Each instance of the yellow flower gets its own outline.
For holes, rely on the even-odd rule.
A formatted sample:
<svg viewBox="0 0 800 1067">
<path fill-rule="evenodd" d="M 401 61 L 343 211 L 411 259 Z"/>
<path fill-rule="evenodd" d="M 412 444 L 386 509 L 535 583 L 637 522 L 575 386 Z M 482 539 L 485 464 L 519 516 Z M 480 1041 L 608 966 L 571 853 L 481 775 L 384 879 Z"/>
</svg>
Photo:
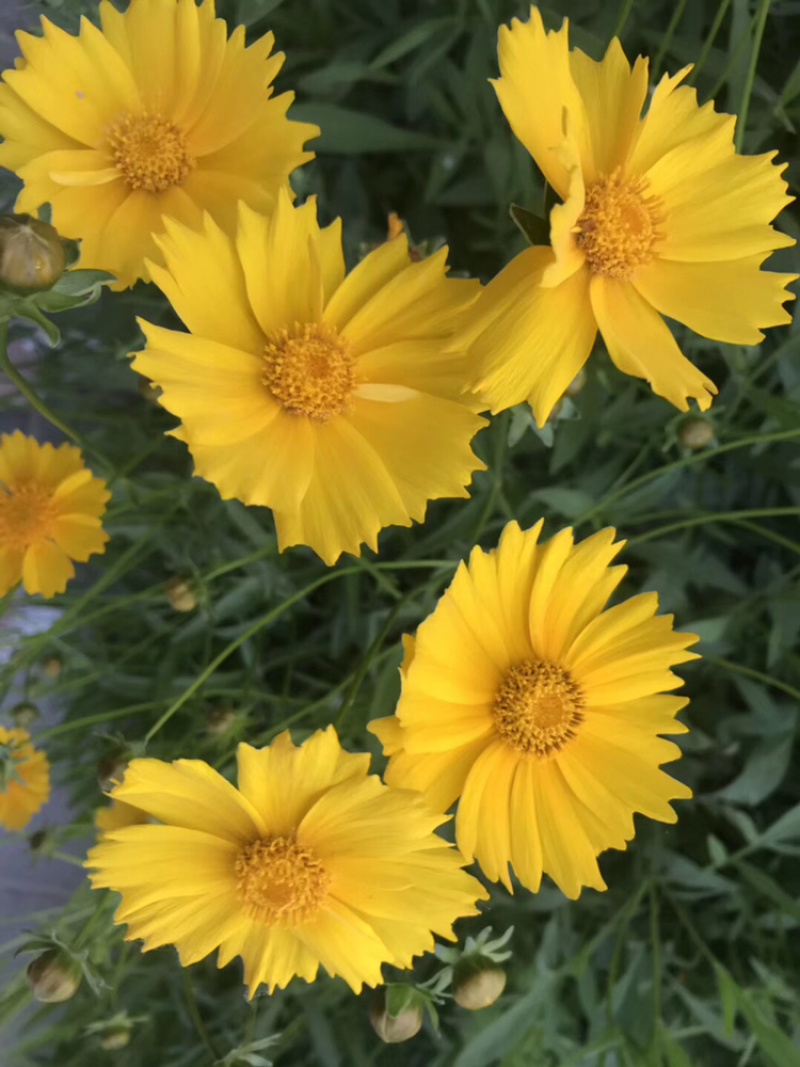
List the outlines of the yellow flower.
<svg viewBox="0 0 800 1067">
<path fill-rule="evenodd" d="M 84 466 L 79 449 L 67 444 L 54 448 L 49 442 L 41 446 L 35 439 L 16 431 L 0 438 L 0 596 L 4 594 L 21 580 L 28 594 L 40 593 L 47 598 L 63 591 L 75 572 L 71 560 L 84 562 L 94 553 L 102 552 L 108 537 L 102 529 L 100 520 L 110 495 L 103 480 L 94 477 Z"/>
<path fill-rule="evenodd" d="M 339 975 L 355 990 L 382 982 L 381 964 L 409 967 L 414 956 L 433 949 L 432 932 L 451 939 L 454 919 L 476 913 L 475 901 L 487 896 L 478 882 L 462 870 L 463 857 L 432 831 L 442 822 L 415 793 L 388 787 L 368 772 L 369 756 L 342 751 L 332 726 L 295 747 L 286 732 L 260 751 L 246 744 L 238 745 L 238 790 L 202 761 L 179 760 L 171 764 L 154 759 L 133 759 L 111 797 L 129 802 L 163 823 L 108 831 L 86 857 L 94 887 L 112 888 L 123 895 L 115 920 L 128 925 L 127 939 L 143 939 L 145 950 L 174 943 L 184 967 L 219 949 L 219 967 L 241 955 L 250 996 L 260 985 L 284 988 L 295 974 L 312 982 L 321 963 L 330 975 Z"/>
<path fill-rule="evenodd" d="M 648 60 L 639 57 L 631 70 L 616 37 L 599 64 L 577 49 L 569 50 L 567 21 L 558 32 L 545 33 L 538 8 L 531 7 L 529 22 L 500 27 L 498 49 L 501 77 L 493 83 L 507 120 L 561 201 L 550 212 L 551 246 L 527 248 L 490 283 L 475 307 L 469 335 L 475 387 L 494 413 L 527 399 L 540 426 L 588 358 L 599 329 L 613 362 L 625 373 L 648 380 L 654 392 L 686 411 L 689 396 L 705 411 L 717 390 L 715 384 L 684 358 L 661 314 L 671 317 L 706 337 L 736 344 L 756 344 L 764 337 L 761 329 L 791 321 L 782 304 L 793 297 L 783 287 L 797 276 L 759 270 L 771 251 L 795 243 L 769 223 L 790 200 L 773 152 L 757 156 L 738 156 L 733 145 L 734 116 L 716 113 L 710 103 L 699 108 L 694 89 L 679 85 L 691 68 L 663 77 L 653 91 L 645 116 L 640 117 L 648 92 Z"/>
<path fill-rule="evenodd" d="M 686 730 L 674 716 L 688 701 L 662 693 L 682 684 L 669 667 L 697 657 L 684 649 L 698 637 L 672 631 L 672 616 L 656 616 L 657 594 L 645 593 L 603 610 L 627 568 L 609 565 L 623 543 L 613 544 L 615 531 L 609 527 L 574 545 L 572 529 L 562 530 L 547 543 L 538 544 L 542 521 L 526 532 L 509 522 L 495 551 L 475 549 L 405 652 L 401 696 L 394 716 L 373 721 L 368 728 L 379 737 L 390 760 L 385 778 L 391 784 L 421 791 L 435 810 L 445 811 L 460 796 L 455 826 L 458 847 L 468 859 L 476 858 L 487 877 L 511 887 L 509 863 L 522 885 L 538 891 L 543 872 L 549 874 L 567 896 L 577 898 L 583 885 L 605 889 L 595 856 L 609 847 L 624 849 L 634 835 L 633 812 L 670 823 L 677 818 L 668 800 L 690 797 L 690 790 L 657 768 L 681 755 L 678 746 L 657 736 Z"/>
<path fill-rule="evenodd" d="M 17 728 L 6 729 L 0 725 L 0 826 L 10 830 L 21 830 L 29 823 L 31 818 L 47 800 L 49 793 L 49 766 L 45 755 L 31 744 L 29 735 L 25 730 Z"/>
<path fill-rule="evenodd" d="M 95 826 L 99 834 L 129 826 L 142 824 L 149 822 L 149 817 L 146 813 L 135 807 L 120 800 L 112 799 L 111 804 L 97 809 L 95 816 Z"/>
<path fill-rule="evenodd" d="M 160 242 L 167 269 L 153 266 L 151 273 L 192 335 L 142 323 L 149 346 L 133 360 L 135 369 L 161 386 L 160 403 L 183 421 L 176 434 L 188 444 L 198 474 L 215 484 L 223 497 L 273 508 L 280 549 L 306 543 L 331 565 L 343 551 L 359 554 L 362 541 L 374 549 L 381 527 L 424 519 L 428 499 L 466 495 L 472 472 L 484 466 L 470 450 L 470 439 L 485 422 L 473 412 L 474 403 L 463 395 L 464 353 L 452 336 L 479 290 L 479 282 L 445 277 L 447 248 L 420 262 L 410 262 L 406 237 L 402 234 L 373 250 L 345 278 L 340 220 L 321 230 L 317 222 L 315 198 L 295 209 L 282 191 L 274 214 L 268 219 L 242 205 L 235 242 L 207 216 L 202 233 L 172 222 Z"/>
<path fill-rule="evenodd" d="M 225 20 L 215 18 L 214 0 L 133 0 L 123 13 L 106 0 L 98 6 L 102 30 L 83 19 L 77 38 L 42 18 L 43 37 L 17 34 L 24 58 L 18 69 L 5 71 L 0 89 L 0 165 L 15 171 L 24 183 L 16 209 L 33 213 L 42 202 L 51 202 L 53 223 L 64 236 L 81 239 L 81 266 L 113 271 L 123 288 L 148 275 L 144 258 L 159 259 L 153 235 L 163 230 L 162 215 L 198 224 L 205 209 L 223 225 L 234 226 L 238 199 L 270 211 L 278 188 L 285 186 L 290 171 L 314 156 L 301 146 L 319 133 L 318 127 L 286 120 L 293 93 L 271 96 L 271 83 L 283 64 L 283 53 L 270 54 L 274 41 L 271 32 L 246 48 L 244 26 L 239 26 L 228 41 Z"/>
</svg>

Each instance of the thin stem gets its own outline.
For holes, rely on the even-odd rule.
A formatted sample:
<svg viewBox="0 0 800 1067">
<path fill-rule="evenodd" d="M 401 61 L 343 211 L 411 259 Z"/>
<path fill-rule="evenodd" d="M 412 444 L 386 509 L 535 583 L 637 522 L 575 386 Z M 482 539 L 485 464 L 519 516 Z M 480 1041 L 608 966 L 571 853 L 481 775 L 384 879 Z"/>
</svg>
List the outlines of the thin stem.
<svg viewBox="0 0 800 1067">
<path fill-rule="evenodd" d="M 634 6 L 635 0 L 621 0 L 619 12 L 612 36 L 616 38 L 620 36 L 627 22 L 629 16 Z"/>
<path fill-rule="evenodd" d="M 686 6 L 687 0 L 679 0 L 675 8 L 664 33 L 661 38 L 658 50 L 653 63 L 652 78 L 654 83 L 657 79 L 666 53 L 671 43 L 676 28 L 682 17 Z"/>
<path fill-rule="evenodd" d="M 66 423 L 49 408 L 30 384 L 16 369 L 10 359 L 7 348 L 8 334 L 8 321 L 4 320 L 0 322 L 0 366 L 14 385 L 37 413 L 75 443 L 85 455 L 92 454 L 108 470 L 113 470 L 112 464 L 77 432 Z"/>
<path fill-rule="evenodd" d="M 691 84 L 695 84 L 697 76 L 707 60 L 709 54 L 719 31 L 730 4 L 730 0 L 721 0 L 715 17 L 697 60 L 688 79 Z"/>
<path fill-rule="evenodd" d="M 755 31 L 747 73 L 741 101 L 734 139 L 736 150 L 741 151 L 743 140 L 745 133 L 750 101 L 754 84 L 757 64 L 763 35 L 770 6 L 772 0 L 761 0 L 756 18 Z"/>
<path fill-rule="evenodd" d="M 198 1035 L 207 1051 L 215 1062 L 219 1059 L 219 1054 L 212 1042 L 200 1013 L 189 973 L 186 968 L 180 967 L 181 971 L 188 1010 Z"/>
<path fill-rule="evenodd" d="M 800 690 L 782 681 L 755 669 L 705 652 L 702 659 L 707 662 L 754 679 L 762 683 L 787 694 L 795 700 L 800 702 Z"/>
<path fill-rule="evenodd" d="M 735 511 L 714 513 L 707 515 L 695 516 L 662 526 L 638 536 L 628 539 L 627 543 L 630 547 L 686 528 L 718 522 L 730 522 L 737 523 L 744 519 L 775 517 L 786 517 L 800 515 L 800 507 L 787 507 L 783 508 L 759 509 L 747 509 Z"/>
</svg>

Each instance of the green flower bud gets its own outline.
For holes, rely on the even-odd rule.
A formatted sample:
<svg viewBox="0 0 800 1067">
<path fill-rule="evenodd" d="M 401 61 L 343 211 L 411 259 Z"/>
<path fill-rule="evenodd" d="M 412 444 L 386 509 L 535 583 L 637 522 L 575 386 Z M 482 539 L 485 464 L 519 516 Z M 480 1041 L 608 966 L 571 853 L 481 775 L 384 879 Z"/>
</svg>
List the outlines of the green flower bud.
<svg viewBox="0 0 800 1067">
<path fill-rule="evenodd" d="M 179 577 L 174 577 L 164 584 L 164 589 L 167 599 L 174 610 L 180 612 L 191 612 L 197 605 L 197 598 L 192 585 L 189 580 Z"/>
<path fill-rule="evenodd" d="M 370 1021 L 377 1035 L 386 1043 L 399 1043 L 409 1040 L 418 1033 L 422 1025 L 423 1017 L 422 1006 L 412 1000 L 396 1015 L 391 1015 L 387 1009 L 385 992 L 381 990 L 376 995 L 371 1004 L 369 1014 Z"/>
<path fill-rule="evenodd" d="M 220 736 L 227 733 L 235 723 L 237 716 L 236 711 L 228 705 L 224 704 L 220 704 L 209 709 L 206 715 L 206 729 L 209 734 L 216 736 Z"/>
<path fill-rule="evenodd" d="M 42 1003 L 59 1003 L 70 999 L 76 992 L 81 982 L 81 968 L 77 962 L 58 949 L 50 949 L 32 961 L 27 968 L 26 976 L 27 982 L 35 998 Z"/>
<path fill-rule="evenodd" d="M 63 664 L 63 660 L 58 655 L 51 655 L 44 660 L 41 665 L 43 673 L 49 678 L 54 679 L 58 678 L 62 670 Z"/>
<path fill-rule="evenodd" d="M 471 1011 L 480 1010 L 491 1005 L 501 996 L 506 984 L 506 973 L 502 968 L 494 966 L 478 967 L 468 965 L 463 968 L 457 968 L 455 977 L 453 993 L 455 1002 L 461 1007 Z"/>
<path fill-rule="evenodd" d="M 714 430 L 712 424 L 705 419 L 697 417 L 691 417 L 683 421 L 678 431 L 678 440 L 682 446 L 693 451 L 698 451 L 708 446 L 714 439 Z"/>
<path fill-rule="evenodd" d="M 113 752 L 105 755 L 97 762 L 97 779 L 101 789 L 104 793 L 108 793 L 115 785 L 122 781 L 129 760 L 124 752 Z"/>
<path fill-rule="evenodd" d="M 27 728 L 39 717 L 40 713 L 36 706 L 27 702 L 20 702 L 11 709 L 11 717 L 15 726 L 21 728 Z"/>
<path fill-rule="evenodd" d="M 565 395 L 571 397 L 576 396 L 583 388 L 587 379 L 585 368 L 581 368 L 575 377 L 565 391 Z"/>
<path fill-rule="evenodd" d="M 49 289 L 63 273 L 66 263 L 65 250 L 61 239 L 55 228 L 48 224 L 25 214 L 0 215 L 0 283 L 15 289 L 28 290 Z"/>
<path fill-rule="evenodd" d="M 108 1051 L 115 1051 L 126 1047 L 130 1041 L 131 1032 L 130 1027 L 119 1025 L 110 1028 L 105 1031 L 99 1036 L 98 1041 L 101 1048 Z"/>
</svg>

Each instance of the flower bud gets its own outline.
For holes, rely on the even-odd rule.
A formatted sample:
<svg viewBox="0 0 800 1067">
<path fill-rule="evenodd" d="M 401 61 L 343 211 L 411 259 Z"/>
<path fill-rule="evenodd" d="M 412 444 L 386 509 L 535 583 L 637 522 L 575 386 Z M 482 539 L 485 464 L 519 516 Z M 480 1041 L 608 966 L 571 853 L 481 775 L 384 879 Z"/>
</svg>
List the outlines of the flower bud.
<svg viewBox="0 0 800 1067">
<path fill-rule="evenodd" d="M 98 1041 L 101 1048 L 107 1051 L 115 1051 L 126 1047 L 130 1041 L 131 1031 L 129 1026 L 117 1025 L 106 1030 L 99 1036 Z"/>
<path fill-rule="evenodd" d="M 396 1015 L 390 1015 L 387 1009 L 385 993 L 381 990 L 373 1000 L 370 1007 L 369 1015 L 370 1021 L 377 1035 L 386 1043 L 400 1043 L 410 1039 L 418 1033 L 422 1025 L 423 1014 L 421 1005 L 412 1001 Z"/>
<path fill-rule="evenodd" d="M 39 717 L 40 713 L 36 706 L 27 702 L 20 702 L 11 709 L 11 717 L 16 727 L 23 728 L 27 728 Z"/>
<path fill-rule="evenodd" d="M 192 585 L 186 578 L 174 577 L 165 583 L 164 588 L 167 599 L 174 610 L 180 612 L 191 612 L 197 605 L 197 598 Z"/>
<path fill-rule="evenodd" d="M 53 833 L 47 829 L 41 829 L 29 835 L 28 840 L 28 846 L 31 852 L 38 854 L 48 854 L 55 843 Z"/>
<path fill-rule="evenodd" d="M 0 283 L 16 289 L 31 290 L 49 289 L 64 272 L 66 262 L 64 247 L 57 231 L 49 224 L 24 214 L 0 215 Z"/>
<path fill-rule="evenodd" d="M 500 967 L 490 966 L 477 968 L 468 967 L 463 970 L 457 969 L 455 977 L 453 994 L 455 1002 L 461 1007 L 471 1011 L 479 1010 L 489 1006 L 499 998 L 506 986 L 506 972 Z"/>
<path fill-rule="evenodd" d="M 63 661 L 58 655 L 53 655 L 46 658 L 42 663 L 42 670 L 45 675 L 52 679 L 56 679 L 60 675 L 63 665 Z"/>
<path fill-rule="evenodd" d="M 35 998 L 42 1003 L 59 1003 L 70 999 L 76 992 L 81 982 L 81 972 L 80 965 L 60 950 L 50 949 L 32 961 L 27 968 L 26 976 L 27 982 Z"/>
<path fill-rule="evenodd" d="M 122 781 L 128 762 L 125 753 L 117 751 L 105 755 L 97 762 L 97 777 L 99 786 L 104 793 L 108 792 L 118 783 Z"/>
<path fill-rule="evenodd" d="M 708 446 L 714 439 L 714 430 L 712 425 L 708 420 L 697 417 L 691 417 L 683 421 L 678 431 L 678 440 L 682 446 L 693 451 L 698 451 Z"/>
<path fill-rule="evenodd" d="M 228 705 L 224 704 L 220 704 L 208 710 L 206 717 L 206 728 L 208 733 L 215 736 L 223 735 L 228 732 L 235 722 L 237 717 L 234 709 Z"/>
</svg>

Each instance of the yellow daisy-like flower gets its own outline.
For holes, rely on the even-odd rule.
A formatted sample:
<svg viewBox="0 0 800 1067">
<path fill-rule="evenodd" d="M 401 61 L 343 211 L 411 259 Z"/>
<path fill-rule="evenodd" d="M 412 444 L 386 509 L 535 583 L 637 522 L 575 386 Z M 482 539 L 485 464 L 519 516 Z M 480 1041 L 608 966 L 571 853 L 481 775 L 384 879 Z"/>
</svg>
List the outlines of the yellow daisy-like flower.
<svg viewBox="0 0 800 1067">
<path fill-rule="evenodd" d="M 476 913 L 475 901 L 487 897 L 479 883 L 463 871 L 464 857 L 433 832 L 442 822 L 416 793 L 388 787 L 368 771 L 369 757 L 343 751 L 332 726 L 295 747 L 286 732 L 260 751 L 246 744 L 238 745 L 238 790 L 202 761 L 181 759 L 171 764 L 154 759 L 133 759 L 111 797 L 128 802 L 163 823 L 108 831 L 86 857 L 94 887 L 112 888 L 123 895 L 115 920 L 128 925 L 127 939 L 142 938 L 145 950 L 174 943 L 184 967 L 219 949 L 219 967 L 241 955 L 250 996 L 264 983 L 270 992 L 298 976 L 312 982 L 321 963 L 330 975 L 339 975 L 355 990 L 382 982 L 381 967 L 385 962 L 406 969 L 414 956 L 434 948 L 432 932 L 451 939 L 454 919 Z"/>
<path fill-rule="evenodd" d="M 39 593 L 48 598 L 63 591 L 75 572 L 72 560 L 84 562 L 93 554 L 103 551 L 108 538 L 101 525 L 101 518 L 110 495 L 103 480 L 94 477 L 84 466 L 79 449 L 67 444 L 56 447 L 48 443 L 41 445 L 33 438 L 17 431 L 0 437 L 0 596 L 4 594 L 21 580 L 27 593 Z"/>
<path fill-rule="evenodd" d="M 102 29 L 83 18 L 79 35 L 74 37 L 42 18 L 43 36 L 16 35 L 25 60 L 14 70 L 5 71 L 0 89 L 0 165 L 15 171 L 25 184 L 15 209 L 33 213 L 44 201 L 52 204 L 52 222 L 64 236 L 81 239 L 81 265 L 113 271 L 123 288 L 148 275 L 144 260 L 160 254 L 152 236 L 163 230 L 162 215 L 198 224 L 205 209 L 224 225 L 235 226 L 236 206 L 240 199 L 261 210 L 271 210 L 278 189 L 285 186 L 290 171 L 313 157 L 302 145 L 320 132 L 314 125 L 289 121 L 285 116 L 294 94 L 271 95 L 271 84 L 283 64 L 283 53 L 270 55 L 274 41 L 271 32 L 246 48 L 243 25 L 228 40 L 225 21 L 215 17 L 214 0 L 132 0 L 124 13 L 105 0 L 98 6 Z"/>
<path fill-rule="evenodd" d="M 345 277 L 340 220 L 321 230 L 313 198 L 296 209 L 282 191 L 275 212 L 268 219 L 241 205 L 237 237 L 233 241 L 208 216 L 202 233 L 172 222 L 160 242 L 167 268 L 152 266 L 152 275 L 192 335 L 142 323 L 149 346 L 134 358 L 135 369 L 162 387 L 159 402 L 183 421 L 176 435 L 188 443 L 198 474 L 215 484 L 223 497 L 273 508 L 280 549 L 305 543 L 331 565 L 344 550 L 358 555 L 362 541 L 375 549 L 381 527 L 424 519 L 428 499 L 464 496 L 473 471 L 484 466 L 471 451 L 470 440 L 484 423 L 463 393 L 465 354 L 452 340 L 465 311 L 480 292 L 478 281 L 446 278 L 446 247 L 421 262 L 411 262 L 404 234 L 374 249 Z"/>
<path fill-rule="evenodd" d="M 422 792 L 435 810 L 445 811 L 459 797 L 455 831 L 458 846 L 468 859 L 476 858 L 487 877 L 511 887 L 508 864 L 525 887 L 538 891 L 543 872 L 549 874 L 567 896 L 577 898 L 583 885 L 605 889 L 595 857 L 606 848 L 624 849 L 634 835 L 633 812 L 670 823 L 677 818 L 668 801 L 691 796 L 690 790 L 657 768 L 681 755 L 677 746 L 657 735 L 686 731 L 674 716 L 688 701 L 662 693 L 682 684 L 669 667 L 697 657 L 684 649 L 698 639 L 694 634 L 672 632 L 672 616 L 656 616 L 657 594 L 644 592 L 606 610 L 605 605 L 627 569 L 609 564 L 623 544 L 614 542 L 615 530 L 606 528 L 575 545 L 571 528 L 562 530 L 547 543 L 538 543 L 542 522 L 524 532 L 513 522 L 506 526 L 496 551 L 474 550 L 406 651 L 400 699 L 394 716 L 373 721 L 368 728 L 380 738 L 390 759 L 385 781 Z"/>
<path fill-rule="evenodd" d="M 695 89 L 679 85 L 691 68 L 660 79 L 642 116 L 648 92 L 648 61 L 640 57 L 631 69 L 615 37 L 601 63 L 569 47 L 567 21 L 559 31 L 546 33 L 538 9 L 532 6 L 529 22 L 500 27 L 498 49 L 501 77 L 493 83 L 508 122 L 562 202 L 550 211 L 551 246 L 527 248 L 490 283 L 475 307 L 469 335 L 475 387 L 494 413 L 527 399 L 540 426 L 588 358 L 599 329 L 612 360 L 622 372 L 648 380 L 654 392 L 686 411 L 690 397 L 706 410 L 717 387 L 683 356 L 661 314 L 670 317 L 711 339 L 738 344 L 758 344 L 763 328 L 791 321 L 782 304 L 793 297 L 784 287 L 797 276 L 760 270 L 770 252 L 795 242 L 775 229 L 769 223 L 791 199 L 772 152 L 757 156 L 737 155 L 733 140 L 735 116 L 716 113 L 711 103 L 698 107 Z"/>
<path fill-rule="evenodd" d="M 34 747 L 27 732 L 18 728 L 6 729 L 0 725 L 0 826 L 10 830 L 21 830 L 29 823 L 32 817 L 47 800 L 49 793 L 49 765 L 44 753 Z"/>
</svg>

